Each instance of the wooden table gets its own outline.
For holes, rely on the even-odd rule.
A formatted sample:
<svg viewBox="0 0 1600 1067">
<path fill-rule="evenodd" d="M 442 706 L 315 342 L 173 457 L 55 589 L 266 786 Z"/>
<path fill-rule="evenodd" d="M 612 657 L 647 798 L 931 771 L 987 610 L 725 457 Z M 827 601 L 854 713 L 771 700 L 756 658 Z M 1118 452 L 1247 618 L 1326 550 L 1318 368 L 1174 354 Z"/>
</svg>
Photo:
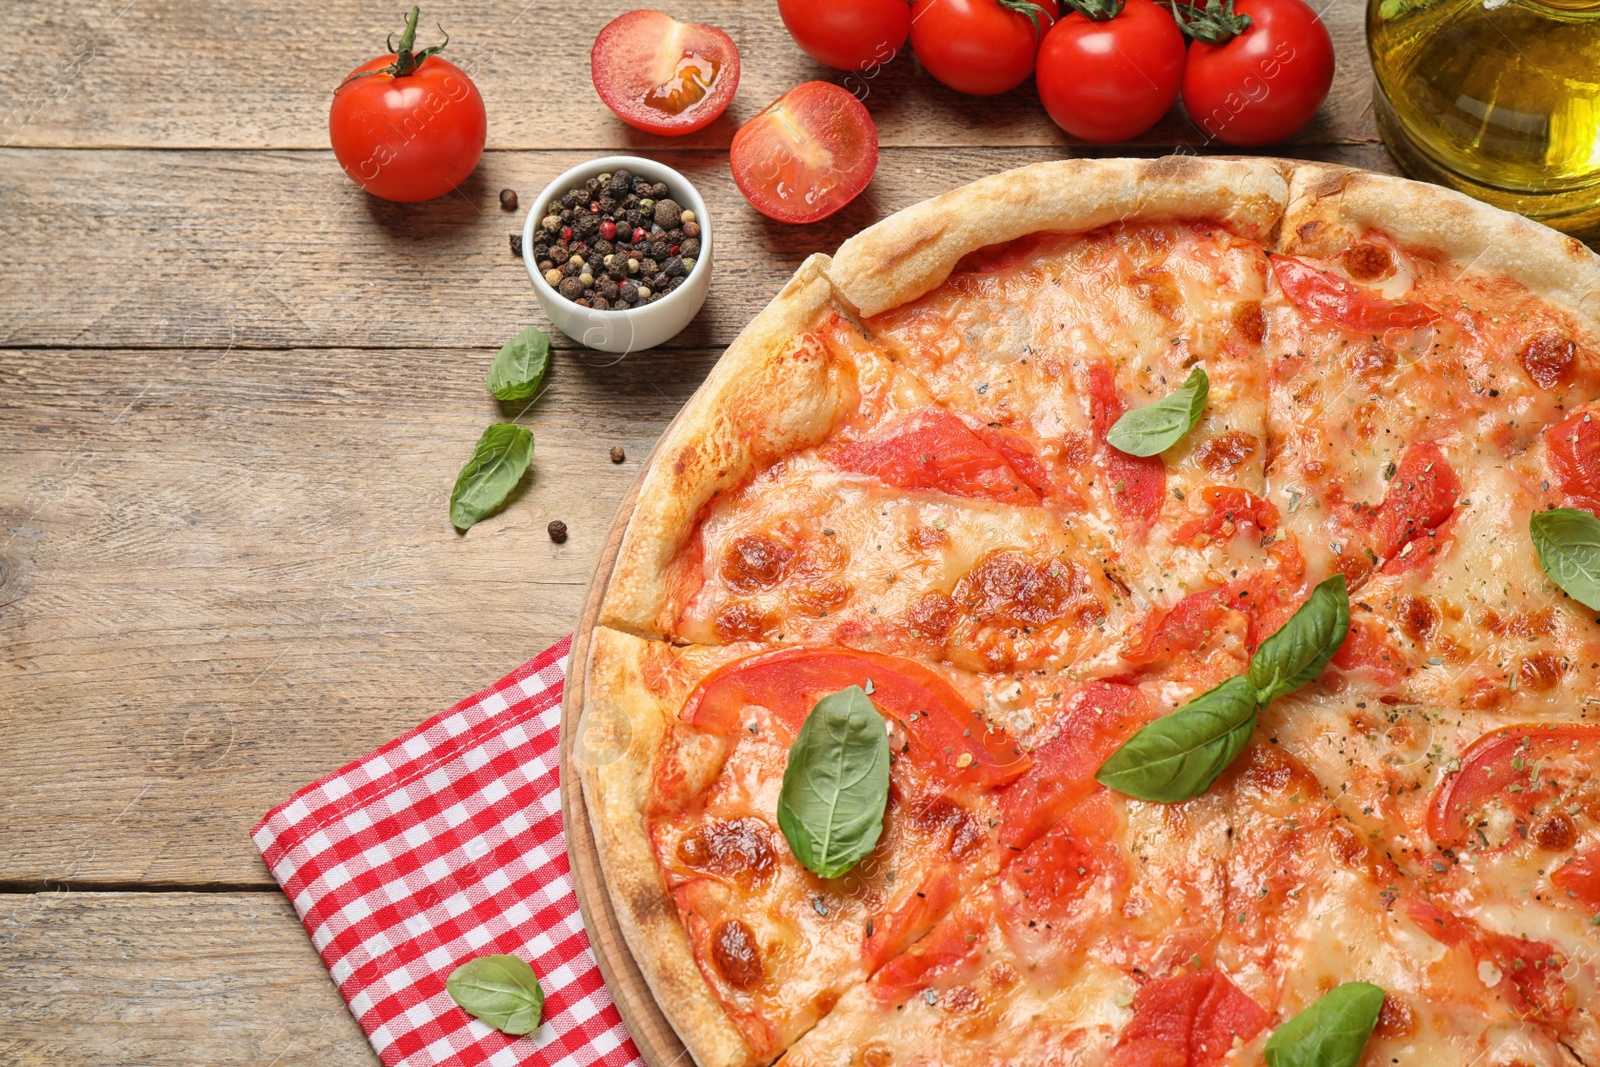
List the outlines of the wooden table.
<svg viewBox="0 0 1600 1067">
<path fill-rule="evenodd" d="M 745 78 L 728 116 L 681 141 L 647 137 L 616 121 L 591 91 L 586 54 L 599 27 L 622 7 L 468 0 L 423 11 L 451 31 L 449 55 L 477 79 L 490 113 L 489 152 L 459 193 L 420 206 L 376 202 L 352 187 L 326 149 L 330 90 L 401 24 L 395 3 L 217 4 L 196 0 L 33 0 L 5 7 L 9 55 L 0 68 L 0 700 L 7 727 L 0 765 L 0 1064 L 372 1065 L 376 1061 L 246 834 L 269 806 L 510 670 L 569 630 L 614 510 L 656 437 L 734 335 L 803 259 L 896 209 L 998 169 L 1064 156 L 1206 150 L 1188 122 L 1171 117 L 1133 145 L 1110 149 L 1071 144 L 1044 116 L 1031 85 L 983 103 L 941 89 L 904 57 L 866 85 L 883 148 L 876 180 L 850 208 L 811 228 L 771 223 L 746 206 L 730 182 L 725 150 L 739 123 L 798 81 L 831 76 L 790 44 L 771 0 L 668 2 L 668 11 L 725 28 L 740 46 Z M 496 198 L 507 185 L 529 200 L 563 168 L 616 148 L 646 153 L 682 170 L 699 185 L 720 228 L 714 290 L 698 320 L 669 346 L 615 363 L 559 342 L 548 393 L 524 418 L 538 441 L 531 487 L 503 514 L 460 536 L 447 522 L 448 489 L 483 425 L 506 417 L 482 388 L 492 352 L 522 326 L 545 322 L 507 239 L 521 224 Z M 1324 13 L 1342 65 L 1325 109 L 1281 154 L 1393 170 L 1372 123 L 1360 0 L 1333 0 Z M 557 547 L 544 532 L 553 517 L 567 522 L 571 540 Z"/>
</svg>

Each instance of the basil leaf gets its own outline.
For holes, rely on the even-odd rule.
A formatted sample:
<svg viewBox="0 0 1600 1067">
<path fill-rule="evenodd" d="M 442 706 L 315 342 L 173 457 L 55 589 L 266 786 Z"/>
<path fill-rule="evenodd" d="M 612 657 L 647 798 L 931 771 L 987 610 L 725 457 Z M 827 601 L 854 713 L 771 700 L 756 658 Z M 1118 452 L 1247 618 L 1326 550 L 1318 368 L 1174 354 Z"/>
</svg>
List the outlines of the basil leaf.
<svg viewBox="0 0 1600 1067">
<path fill-rule="evenodd" d="M 533 438 L 530 431 L 513 423 L 502 423 L 489 426 L 480 437 L 471 457 L 458 476 L 450 498 L 450 520 L 458 529 L 465 530 L 502 507 L 528 468 L 533 450 Z"/>
<path fill-rule="evenodd" d="M 852 686 L 822 698 L 808 715 L 790 749 L 777 806 L 778 823 L 792 851 L 804 866 L 824 878 L 834 878 L 848 871 L 876 845 L 882 830 L 889 786 L 889 749 L 885 722 L 860 686 Z"/>
<path fill-rule="evenodd" d="M 528 963 L 513 955 L 489 955 L 467 961 L 453 971 L 446 982 L 446 990 L 453 1001 L 469 1014 L 506 1034 L 517 1036 L 531 1033 L 539 1027 L 542 1017 L 544 993 L 536 975 Z"/>
<path fill-rule="evenodd" d="M 1102 764 L 1095 777 L 1099 783 L 1139 799 L 1171 803 L 1202 795 L 1230 763 L 1244 750 L 1254 731 L 1257 717 L 1256 689 L 1246 676 L 1236 676 L 1139 730 Z"/>
<path fill-rule="evenodd" d="M 1124 413 L 1106 435 L 1106 442 L 1126 454 L 1143 457 L 1156 455 L 1173 446 L 1193 428 L 1202 415 L 1209 392 L 1209 380 L 1203 368 L 1196 365 L 1185 382 L 1163 399 Z"/>
<path fill-rule="evenodd" d="M 1274 1031 L 1264 1047 L 1265 1058 L 1270 1067 L 1353 1067 L 1360 1062 L 1365 1047 L 1379 1016 L 1385 996 L 1383 988 L 1364 982 L 1349 982 L 1338 986 Z"/>
<path fill-rule="evenodd" d="M 1279 696 L 1285 695 L 1318 678 L 1347 636 L 1350 624 L 1350 609 L 1344 574 L 1335 574 L 1318 585 L 1307 600 L 1280 629 L 1260 644 L 1250 662 L 1249 677 L 1257 692 L 1257 701 L 1262 708 Z"/>
<path fill-rule="evenodd" d="M 547 370 L 550 348 L 549 335 L 534 327 L 526 328 L 499 350 L 488 372 L 487 388 L 495 398 L 504 401 L 527 399 L 536 395 Z"/>
<path fill-rule="evenodd" d="M 1569 596 L 1593 610 L 1600 610 L 1600 519 L 1588 511 L 1571 508 L 1556 508 L 1531 515 L 1529 522 L 1530 533 L 1542 567 L 1547 576 Z"/>
</svg>

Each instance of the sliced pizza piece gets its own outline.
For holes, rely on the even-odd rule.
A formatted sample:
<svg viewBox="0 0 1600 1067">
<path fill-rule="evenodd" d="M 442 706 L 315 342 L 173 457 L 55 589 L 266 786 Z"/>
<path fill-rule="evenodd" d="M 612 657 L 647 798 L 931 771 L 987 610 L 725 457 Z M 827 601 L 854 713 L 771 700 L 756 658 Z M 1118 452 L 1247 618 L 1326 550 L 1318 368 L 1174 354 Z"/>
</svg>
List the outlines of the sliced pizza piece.
<svg viewBox="0 0 1600 1067">
<path fill-rule="evenodd" d="M 1592 951 L 1576 952 L 1529 936 L 1497 929 L 1444 895 L 1434 881 L 1405 873 L 1341 811 L 1309 769 L 1269 736 L 1258 740 L 1220 785 L 1228 801 L 1231 836 L 1226 917 L 1216 959 L 1251 998 L 1271 1010 L 1278 1022 L 1292 1018 L 1340 983 L 1368 981 L 1386 990 L 1385 1004 L 1363 1062 L 1388 1063 L 1392 1055 L 1428 1063 L 1571 1064 L 1571 1048 L 1587 1059 L 1594 1051 L 1593 1023 L 1576 1005 L 1589 1002 L 1594 982 Z"/>
</svg>

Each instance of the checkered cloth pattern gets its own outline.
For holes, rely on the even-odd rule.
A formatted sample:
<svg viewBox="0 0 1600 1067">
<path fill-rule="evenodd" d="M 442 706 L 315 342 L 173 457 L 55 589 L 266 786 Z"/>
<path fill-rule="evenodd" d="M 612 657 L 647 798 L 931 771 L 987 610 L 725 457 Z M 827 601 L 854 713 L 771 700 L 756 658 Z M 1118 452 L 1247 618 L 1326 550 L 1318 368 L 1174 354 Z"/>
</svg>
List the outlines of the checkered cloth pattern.
<svg viewBox="0 0 1600 1067">
<path fill-rule="evenodd" d="M 268 814 L 251 835 L 292 904 L 341 993 L 386 1067 L 547 1065 L 551 1067 L 642 1067 L 643 1063 L 605 986 L 582 923 L 570 875 L 558 793 L 558 728 L 570 640 L 566 638 L 505 678 L 359 760 L 302 790 Z M 523 1038 L 505 1036 L 456 1007 L 445 991 L 445 979 L 458 964 L 477 955 L 513 954 L 531 963 L 547 995 L 541 1028 Z"/>
</svg>

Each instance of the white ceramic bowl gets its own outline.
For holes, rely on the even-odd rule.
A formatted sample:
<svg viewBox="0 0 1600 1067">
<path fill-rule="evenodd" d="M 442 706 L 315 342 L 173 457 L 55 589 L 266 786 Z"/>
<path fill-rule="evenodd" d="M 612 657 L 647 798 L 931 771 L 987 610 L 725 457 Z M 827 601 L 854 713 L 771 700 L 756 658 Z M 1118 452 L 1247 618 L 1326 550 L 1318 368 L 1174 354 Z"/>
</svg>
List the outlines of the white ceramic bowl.
<svg viewBox="0 0 1600 1067">
<path fill-rule="evenodd" d="M 593 350 L 623 354 L 654 347 L 677 335 L 695 317 L 707 297 L 712 269 L 713 227 L 702 198 L 693 185 L 674 169 L 645 158 L 616 155 L 598 158 L 566 171 L 549 184 L 530 205 L 523 229 L 523 258 L 538 300 L 553 324 L 571 339 Z M 534 234 L 549 204 L 573 188 L 580 187 L 589 178 L 621 168 L 652 183 L 665 182 L 680 205 L 693 211 L 701 229 L 700 240 L 701 249 L 695 265 L 680 286 L 666 296 L 643 307 L 600 311 L 580 306 L 564 298 L 546 282 L 533 255 Z"/>
</svg>

